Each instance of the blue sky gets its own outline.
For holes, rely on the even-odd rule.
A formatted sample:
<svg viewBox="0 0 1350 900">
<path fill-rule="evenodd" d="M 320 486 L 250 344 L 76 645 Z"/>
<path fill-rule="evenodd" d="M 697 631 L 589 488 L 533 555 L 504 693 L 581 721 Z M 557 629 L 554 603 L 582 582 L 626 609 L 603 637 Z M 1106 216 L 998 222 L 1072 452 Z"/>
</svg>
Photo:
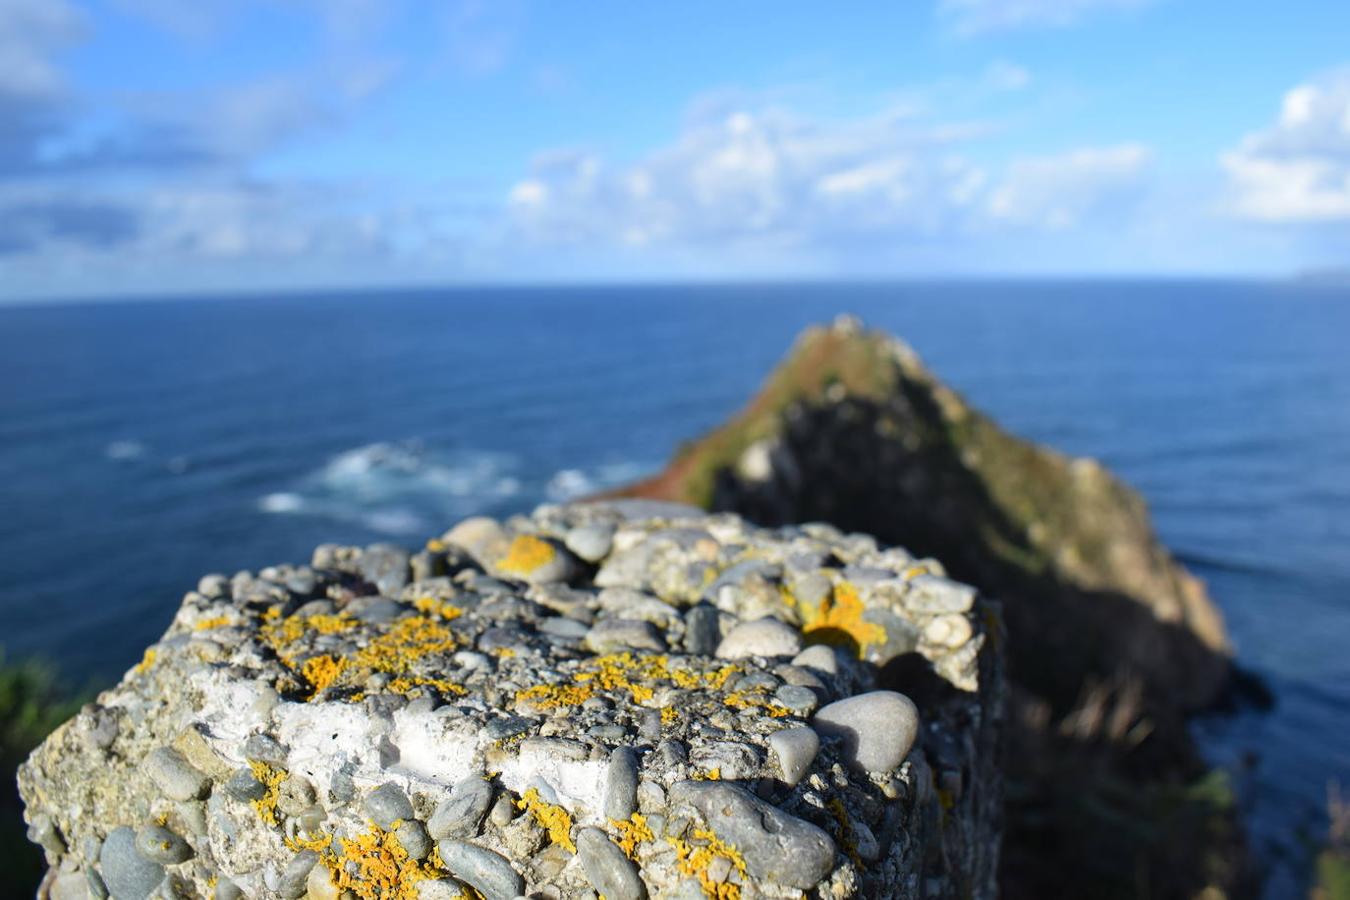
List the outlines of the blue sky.
<svg viewBox="0 0 1350 900">
<path fill-rule="evenodd" d="M 1350 263 L 1350 4 L 1328 0 L 914 0 L 882 4 L 761 2 L 549 3 L 370 0 L 0 0 L 0 297 L 529 281 L 1157 275 L 1278 276 Z"/>
</svg>

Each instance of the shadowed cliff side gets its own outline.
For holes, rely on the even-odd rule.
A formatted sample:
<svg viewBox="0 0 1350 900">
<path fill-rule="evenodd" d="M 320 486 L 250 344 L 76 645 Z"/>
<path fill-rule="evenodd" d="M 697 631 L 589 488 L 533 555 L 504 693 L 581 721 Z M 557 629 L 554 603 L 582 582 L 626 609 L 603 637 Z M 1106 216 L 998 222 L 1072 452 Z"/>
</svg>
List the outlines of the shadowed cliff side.
<svg viewBox="0 0 1350 900">
<path fill-rule="evenodd" d="M 616 493 L 733 511 L 766 525 L 821 520 L 938 558 L 956 576 L 1003 603 L 1014 692 L 1007 760 L 1008 814 L 1003 884 L 1004 896 L 1194 897 L 1207 888 L 1239 896 L 1247 879 L 1229 792 L 1221 776 L 1207 775 L 1184 724 L 1187 714 L 1216 704 L 1232 678 L 1231 650 L 1221 616 L 1200 582 L 1176 562 L 1156 538 L 1142 497 L 1091 459 L 1073 459 L 1009 434 L 936 379 L 905 343 L 842 318 L 831 327 L 807 329 L 749 404 L 726 424 L 681 449 L 663 473 Z"/>
</svg>

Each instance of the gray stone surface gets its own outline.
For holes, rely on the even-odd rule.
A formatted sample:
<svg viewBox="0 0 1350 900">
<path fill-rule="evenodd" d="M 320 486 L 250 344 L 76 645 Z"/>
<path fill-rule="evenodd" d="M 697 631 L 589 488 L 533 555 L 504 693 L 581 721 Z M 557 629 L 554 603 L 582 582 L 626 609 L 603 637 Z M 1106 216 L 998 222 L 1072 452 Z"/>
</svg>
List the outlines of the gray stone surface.
<svg viewBox="0 0 1350 900">
<path fill-rule="evenodd" d="M 844 758 L 849 764 L 870 772 L 884 772 L 896 768 L 905 758 L 916 740 L 919 724 L 919 710 L 908 697 L 893 691 L 874 691 L 834 702 L 820 709 L 813 720 L 813 726 L 822 736 L 837 738 Z"/>
<path fill-rule="evenodd" d="M 490 897 L 698 897 L 720 893 L 751 900 L 984 897 L 998 801 L 982 752 L 992 746 L 998 672 L 985 651 L 984 610 L 923 612 L 908 607 L 909 556 L 866 539 L 809 526 L 762 530 L 733 517 L 663 507 L 657 519 L 599 503 L 541 507 L 529 517 L 465 522 L 417 552 L 425 566 L 393 548 L 326 545 L 315 551 L 313 567 L 275 566 L 188 593 L 166 634 L 125 678 L 52 734 L 19 771 L 31 835 L 55 870 L 48 883 L 72 894 L 102 876 L 114 896 L 310 897 L 319 900 L 372 896 L 450 900 L 461 880 Z M 878 701 L 878 649 L 911 644 L 957 689 L 925 706 L 923 740 L 899 766 L 917 735 L 894 701 Z M 860 653 L 804 644 L 841 635 L 858 639 Z M 961 785 L 943 807 L 932 785 Z M 606 548 L 578 541 L 591 532 L 608 534 Z"/>
<path fill-rule="evenodd" d="M 439 845 L 440 856 L 449 872 L 478 891 L 488 900 L 511 900 L 524 892 L 525 882 L 506 858 L 497 853 L 470 843 L 444 839 Z"/>
<path fill-rule="evenodd" d="M 577 836 L 577 854 L 588 879 L 598 894 L 609 900 L 641 900 L 647 894 L 635 865 L 599 828 L 589 827 L 580 829 Z"/>
<path fill-rule="evenodd" d="M 750 875 L 754 878 L 804 890 L 813 887 L 828 875 L 834 864 L 836 848 L 831 838 L 820 828 L 768 804 L 735 784 L 702 781 L 686 781 L 675 784 L 669 793 L 672 804 L 687 803 L 694 807 L 709 828 L 739 852 Z"/>
</svg>

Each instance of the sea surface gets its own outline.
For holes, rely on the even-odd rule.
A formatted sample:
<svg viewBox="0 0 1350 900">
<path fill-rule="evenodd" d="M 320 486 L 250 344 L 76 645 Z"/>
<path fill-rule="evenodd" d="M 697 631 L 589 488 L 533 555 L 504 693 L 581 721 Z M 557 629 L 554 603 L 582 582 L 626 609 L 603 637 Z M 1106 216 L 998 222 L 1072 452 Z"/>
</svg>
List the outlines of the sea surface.
<svg viewBox="0 0 1350 900">
<path fill-rule="evenodd" d="M 1295 896 L 1333 778 L 1350 788 L 1350 289 L 1292 283 L 1162 282 L 983 283 L 497 289 L 159 300 L 0 307 L 0 638 L 10 659 L 34 654 L 52 659 L 76 685 L 107 684 L 139 659 L 200 575 L 305 559 L 318 542 L 422 541 L 467 514 L 507 514 L 625 482 L 659 467 L 679 443 L 717 424 L 743 403 L 803 327 L 847 311 L 908 339 L 937 373 L 1010 429 L 1069 452 L 1097 456 L 1147 495 L 1163 540 L 1203 579 L 1224 611 L 1243 662 L 1266 679 L 1278 699 L 1274 710 L 1203 721 L 1198 727 L 1213 759 L 1237 766 L 1255 842 L 1272 874 L 1268 895 Z"/>
</svg>

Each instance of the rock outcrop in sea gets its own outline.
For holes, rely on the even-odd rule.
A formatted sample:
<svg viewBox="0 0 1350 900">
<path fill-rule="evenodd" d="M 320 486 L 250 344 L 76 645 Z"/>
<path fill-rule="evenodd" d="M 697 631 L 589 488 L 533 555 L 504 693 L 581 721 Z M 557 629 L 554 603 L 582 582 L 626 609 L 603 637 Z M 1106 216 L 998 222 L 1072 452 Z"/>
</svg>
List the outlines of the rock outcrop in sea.
<svg viewBox="0 0 1350 900">
<path fill-rule="evenodd" d="M 51 867 L 43 889 L 51 898 L 489 898 L 899 898 L 994 897 L 1002 811 L 998 762 L 1004 688 L 998 618 L 971 587 L 950 579 L 940 562 L 823 524 L 757 528 L 734 516 L 644 500 L 541 507 L 530 517 L 466 520 L 413 554 L 389 545 L 317 548 L 310 563 L 205 578 L 184 599 L 167 633 L 125 678 L 53 733 L 19 770 L 26 818 Z"/>
<path fill-rule="evenodd" d="M 1241 893 L 1246 876 L 1231 798 L 1220 775 L 1207 774 L 1186 725 L 1187 716 L 1223 698 L 1233 676 L 1232 651 L 1220 613 L 1202 585 L 1158 541 L 1141 496 L 1092 459 L 1072 458 L 1009 434 L 934 376 L 906 343 L 843 316 L 831 326 L 807 329 L 749 403 L 728 422 L 680 449 L 664 471 L 614 495 L 651 498 L 734 512 L 764 526 L 819 520 L 941 559 L 953 574 L 1001 604 L 1007 627 L 1011 699 L 1007 763 L 1009 799 L 1003 884 L 1004 896 L 1197 896 L 1204 888 Z"/>
</svg>

